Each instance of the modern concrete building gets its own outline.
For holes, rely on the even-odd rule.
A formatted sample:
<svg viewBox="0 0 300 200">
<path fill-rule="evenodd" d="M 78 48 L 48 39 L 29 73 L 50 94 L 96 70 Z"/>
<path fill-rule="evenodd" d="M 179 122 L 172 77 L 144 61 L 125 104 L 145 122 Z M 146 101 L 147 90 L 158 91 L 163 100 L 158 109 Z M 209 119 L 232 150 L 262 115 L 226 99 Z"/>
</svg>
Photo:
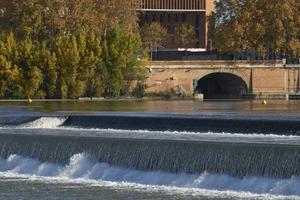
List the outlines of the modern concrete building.
<svg viewBox="0 0 300 200">
<path fill-rule="evenodd" d="M 214 4 L 214 0 L 141 0 L 138 10 L 141 11 L 140 23 L 142 27 L 146 23 L 158 22 L 164 27 L 165 27 L 172 36 L 171 41 L 168 48 L 173 48 L 172 41 L 174 41 L 176 36 L 175 33 L 175 29 L 182 24 L 187 23 L 193 26 L 196 34 L 197 40 L 196 44 L 190 48 L 197 48 L 205 50 L 209 46 L 208 42 L 209 40 L 207 37 L 207 16 L 209 16 L 213 10 Z"/>
</svg>

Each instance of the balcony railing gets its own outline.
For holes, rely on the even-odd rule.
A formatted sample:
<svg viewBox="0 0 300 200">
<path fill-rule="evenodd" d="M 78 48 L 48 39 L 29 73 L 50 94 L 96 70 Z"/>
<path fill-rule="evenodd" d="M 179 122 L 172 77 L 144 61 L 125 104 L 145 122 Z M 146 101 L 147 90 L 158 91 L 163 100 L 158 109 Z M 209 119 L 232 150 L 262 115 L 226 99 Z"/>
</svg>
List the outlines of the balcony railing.
<svg viewBox="0 0 300 200">
<path fill-rule="evenodd" d="M 137 4 L 136 9 L 142 11 L 183 11 L 188 12 L 205 11 L 205 6 L 206 8 L 205 1 L 207 0 L 140 0 L 136 2 Z"/>
</svg>

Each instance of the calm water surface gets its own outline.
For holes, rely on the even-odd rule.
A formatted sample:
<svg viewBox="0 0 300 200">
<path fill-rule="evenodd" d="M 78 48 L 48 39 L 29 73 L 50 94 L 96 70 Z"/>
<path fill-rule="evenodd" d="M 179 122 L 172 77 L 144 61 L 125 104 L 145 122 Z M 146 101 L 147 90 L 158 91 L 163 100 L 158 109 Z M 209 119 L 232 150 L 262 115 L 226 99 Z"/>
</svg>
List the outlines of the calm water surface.
<svg viewBox="0 0 300 200">
<path fill-rule="evenodd" d="M 99 101 L 89 102 L 67 101 L 50 101 L 46 102 L 40 101 L 35 101 L 31 104 L 24 102 L 0 102 L 0 106 L 27 106 L 40 111 L 84 111 L 82 112 L 91 111 L 109 111 L 140 112 L 166 112 L 189 113 L 215 112 L 232 113 L 238 112 L 239 113 L 263 113 L 296 114 L 300 112 L 300 101 L 290 101 L 276 100 L 268 101 L 268 105 L 262 105 L 261 101 L 206 101 L 204 102 L 187 100 L 181 101 L 162 101 L 159 100 L 155 101 Z"/>
</svg>

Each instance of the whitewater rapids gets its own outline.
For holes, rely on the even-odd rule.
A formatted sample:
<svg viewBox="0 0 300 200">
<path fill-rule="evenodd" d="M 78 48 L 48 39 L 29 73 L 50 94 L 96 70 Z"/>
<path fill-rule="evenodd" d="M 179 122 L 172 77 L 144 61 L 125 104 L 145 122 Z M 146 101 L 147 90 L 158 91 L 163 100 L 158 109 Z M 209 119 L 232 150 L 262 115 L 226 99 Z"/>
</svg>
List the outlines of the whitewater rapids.
<svg viewBox="0 0 300 200">
<path fill-rule="evenodd" d="M 32 181 L 61 182 L 69 183 L 74 182 L 89 185 L 128 187 L 138 189 L 169 191 L 181 193 L 187 192 L 194 195 L 205 194 L 220 196 L 225 195 L 238 198 L 259 198 L 257 197 L 272 199 L 300 199 L 300 192 L 299 187 L 300 181 L 300 177 L 293 177 L 289 179 L 283 179 L 256 177 L 245 177 L 241 179 L 224 175 L 211 174 L 207 173 L 199 174 L 190 174 L 182 173 L 180 174 L 168 173 L 160 171 L 141 171 L 128 169 L 109 165 L 105 163 L 99 163 L 90 156 L 86 154 L 77 154 L 72 156 L 68 165 L 62 165 L 51 163 L 44 163 L 37 160 L 27 158 L 17 155 L 12 155 L 6 159 L 0 158 L 0 178 L 16 177 L 25 178 Z"/>
<path fill-rule="evenodd" d="M 283 170 L 291 167 L 298 168 L 299 159 L 289 159 L 296 161 L 292 164 L 285 162 L 281 162 L 282 165 L 265 165 L 271 166 L 269 170 L 263 165 L 259 166 L 253 165 L 255 159 L 265 155 L 264 160 L 276 163 L 279 159 L 297 154 L 300 144 L 300 136 L 291 132 L 256 132 L 247 133 L 235 132 L 167 130 L 127 129 L 115 127 L 107 128 L 90 126 L 76 126 L 77 122 L 73 124 L 68 121 L 70 117 L 33 117 L 33 119 L 20 124 L 1 126 L 0 131 L 1 138 L 7 139 L 8 143 L 2 142 L 4 156 L 0 158 L 0 181 L 18 180 L 25 183 L 32 182 L 38 182 L 54 184 L 59 183 L 66 185 L 73 183 L 84 185 L 84 187 L 109 187 L 117 190 L 122 189 L 136 191 L 156 192 L 185 195 L 191 195 L 197 197 L 202 196 L 212 199 L 289 199 L 300 200 L 300 178 L 297 170 L 289 176 L 281 175 L 276 176 L 250 175 L 254 170 L 246 174 L 242 171 L 256 168 L 263 174 L 267 170 L 274 172 L 273 166 L 283 166 Z M 217 155 L 223 155 L 228 159 L 236 159 L 234 156 L 247 147 L 252 153 L 253 158 L 248 155 L 244 158 L 239 155 L 243 160 L 240 174 L 234 175 L 234 170 L 228 173 L 221 167 L 223 163 L 211 165 L 209 169 L 215 167 L 217 172 L 209 172 L 183 171 L 188 168 L 183 165 L 180 172 L 164 170 L 168 168 L 173 169 L 174 162 L 170 160 L 167 167 L 161 169 L 157 166 L 159 160 L 163 161 L 169 158 L 174 149 L 169 151 L 165 146 L 179 146 L 184 144 L 184 148 L 173 148 L 181 149 L 185 152 L 199 146 L 211 148 L 210 155 L 217 148 L 223 146 L 228 150 L 226 154 L 223 149 Z M 119 155 L 130 149 L 124 146 L 128 142 L 137 147 L 119 160 L 126 164 L 129 159 L 128 166 L 112 162 Z M 146 166 L 140 168 L 143 158 L 146 163 L 151 161 L 153 165 L 152 169 Z M 133 161 L 130 155 L 137 154 L 136 168 L 130 165 Z M 156 160 L 154 155 L 159 156 L 164 149 L 167 153 Z M 95 157 L 105 158 L 111 153 L 111 158 L 104 161 Z M 282 152 L 281 148 L 287 152 L 284 156 L 275 157 Z M 93 155 L 88 153 L 97 148 L 101 149 Z M 196 165 L 209 164 L 208 160 L 202 161 Z M 230 145 L 234 143 L 241 147 L 235 149 Z M 179 151 L 176 155 L 180 158 L 184 154 Z M 117 148 L 115 141 L 122 141 Z M 231 168 L 236 167 L 238 172 L 239 162 Z M 191 157 L 195 156 L 196 152 L 191 151 Z M 152 143 L 156 145 L 150 153 Z M 210 157 L 213 164 L 216 157 Z M 231 147 L 234 153 L 229 155 Z M 192 165 L 191 159 L 186 165 Z M 87 150 L 76 150 L 80 147 Z M 291 130 L 298 128 L 291 126 Z M 121 151 L 114 155 L 115 151 Z M 161 151 L 157 147 L 161 147 Z"/>
</svg>

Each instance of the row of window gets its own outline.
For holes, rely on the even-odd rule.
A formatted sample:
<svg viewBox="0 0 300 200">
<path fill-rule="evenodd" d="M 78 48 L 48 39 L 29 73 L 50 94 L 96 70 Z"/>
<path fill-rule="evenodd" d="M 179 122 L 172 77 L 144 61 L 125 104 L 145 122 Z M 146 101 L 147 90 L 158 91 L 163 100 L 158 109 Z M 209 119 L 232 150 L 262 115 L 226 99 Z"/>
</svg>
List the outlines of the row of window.
<svg viewBox="0 0 300 200">
<path fill-rule="evenodd" d="M 158 19 L 160 23 L 164 23 L 165 21 L 166 19 L 167 21 L 168 23 L 175 22 L 186 22 L 187 18 L 186 14 L 168 14 L 166 18 L 165 20 L 165 18 L 163 14 L 158 15 L 154 14 L 152 15 L 146 14 L 144 17 L 146 23 L 152 22 L 154 21 L 158 21 Z"/>
<path fill-rule="evenodd" d="M 158 14 L 145 14 L 144 17 L 145 23 L 149 23 L 153 22 L 158 21 L 162 24 L 166 22 L 165 21 L 166 19 L 168 23 L 174 22 L 179 23 L 179 22 L 184 23 L 187 21 L 187 15 L 184 13 L 180 14 L 168 14 L 166 18 L 165 18 L 164 14 L 156 15 Z M 195 28 L 199 28 L 200 22 L 200 15 L 195 15 Z"/>
<path fill-rule="evenodd" d="M 138 7 L 143 10 L 153 10 L 157 9 L 158 10 L 204 10 L 205 8 L 206 0 L 141 0 L 139 3 Z"/>
</svg>

